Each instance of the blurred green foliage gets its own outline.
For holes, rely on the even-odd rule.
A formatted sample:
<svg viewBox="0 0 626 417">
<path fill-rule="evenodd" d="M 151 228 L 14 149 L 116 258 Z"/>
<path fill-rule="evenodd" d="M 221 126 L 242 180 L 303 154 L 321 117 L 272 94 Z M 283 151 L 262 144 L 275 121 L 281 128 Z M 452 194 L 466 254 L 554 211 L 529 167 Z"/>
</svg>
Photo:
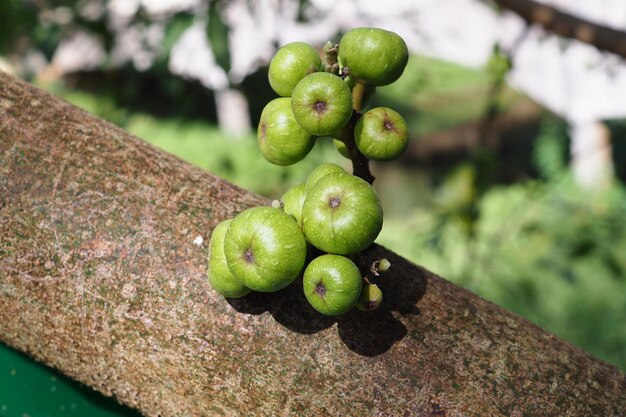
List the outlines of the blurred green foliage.
<svg viewBox="0 0 626 417">
<path fill-rule="evenodd" d="M 441 131 L 482 117 L 488 105 L 489 92 L 492 87 L 492 80 L 489 73 L 482 70 L 465 68 L 449 62 L 422 56 L 412 56 L 405 71 L 398 81 L 383 88 L 378 88 L 374 97 L 372 108 L 381 105 L 393 108 L 404 115 L 410 115 L 407 119 L 409 130 L 414 137 L 433 132 Z M 524 98 L 507 87 L 498 97 L 497 107 L 505 108 Z"/>
<path fill-rule="evenodd" d="M 0 4 L 0 56 L 6 54 L 13 46 L 14 42 L 30 28 L 34 28 L 37 22 L 36 12 L 27 3 L 22 0 L 3 0 Z"/>
<path fill-rule="evenodd" d="M 230 52 L 228 44 L 229 30 L 228 26 L 223 22 L 218 11 L 221 3 L 214 1 L 209 3 L 208 12 L 207 37 L 209 41 L 217 63 L 227 72 L 230 70 L 231 66 Z"/>
<path fill-rule="evenodd" d="M 626 208 L 626 190 L 617 180 L 607 189 L 593 191 L 581 189 L 570 176 L 565 159 L 568 144 L 565 124 L 549 117 L 544 122 L 534 153 L 535 166 L 543 177 L 514 184 L 490 187 L 477 201 L 478 214 L 472 232 L 468 232 L 466 211 L 474 193 L 474 167 L 466 163 L 452 173 L 444 183 L 434 189 L 433 198 L 424 200 L 422 205 L 413 207 L 405 217 L 388 219 L 379 241 L 420 264 L 498 304 L 512 310 L 553 333 L 626 370 L 626 328 L 622 325 L 626 312 L 626 223 L 623 219 Z"/>
</svg>

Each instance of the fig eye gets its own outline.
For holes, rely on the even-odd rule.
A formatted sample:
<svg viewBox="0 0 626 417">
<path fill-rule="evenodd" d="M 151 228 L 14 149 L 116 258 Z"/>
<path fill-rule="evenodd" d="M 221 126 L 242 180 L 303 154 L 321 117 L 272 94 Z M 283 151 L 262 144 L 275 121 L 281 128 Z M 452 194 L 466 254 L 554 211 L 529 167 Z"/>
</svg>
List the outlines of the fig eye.
<svg viewBox="0 0 626 417">
<path fill-rule="evenodd" d="M 255 259 L 252 251 L 249 247 L 245 252 L 243 258 L 244 256 L 244 259 L 247 263 L 252 264 L 255 262 Z"/>
<path fill-rule="evenodd" d="M 316 286 L 315 289 L 315 293 L 321 297 L 324 298 L 326 294 L 326 288 L 321 280 Z"/>
<path fill-rule="evenodd" d="M 327 106 L 326 102 L 322 101 L 317 101 L 313 106 L 315 111 L 319 114 L 323 113 L 327 110 Z"/>
</svg>

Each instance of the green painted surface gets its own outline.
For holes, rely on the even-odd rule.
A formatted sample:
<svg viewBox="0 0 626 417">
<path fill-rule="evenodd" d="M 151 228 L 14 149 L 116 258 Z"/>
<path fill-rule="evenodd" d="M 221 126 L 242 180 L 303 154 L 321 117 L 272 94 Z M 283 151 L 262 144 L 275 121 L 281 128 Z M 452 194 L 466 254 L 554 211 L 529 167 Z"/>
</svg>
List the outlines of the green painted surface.
<svg viewBox="0 0 626 417">
<path fill-rule="evenodd" d="M 0 417 L 85 417 L 140 416 L 137 412 L 118 404 L 112 399 L 105 397 L 86 386 L 71 380 L 52 369 L 38 363 L 0 343 Z"/>
</svg>

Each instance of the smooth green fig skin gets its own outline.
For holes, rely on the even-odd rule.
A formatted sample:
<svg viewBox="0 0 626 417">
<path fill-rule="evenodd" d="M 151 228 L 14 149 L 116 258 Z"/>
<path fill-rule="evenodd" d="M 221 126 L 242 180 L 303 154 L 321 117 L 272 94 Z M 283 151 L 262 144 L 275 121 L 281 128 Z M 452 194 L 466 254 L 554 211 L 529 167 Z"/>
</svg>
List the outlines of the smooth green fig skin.
<svg viewBox="0 0 626 417">
<path fill-rule="evenodd" d="M 378 161 L 390 161 L 396 159 L 407 149 L 409 142 L 408 130 L 406 122 L 402 116 L 397 112 L 389 108 L 383 107 L 377 107 L 366 112 L 360 117 L 355 126 L 355 142 L 358 148 L 363 155 L 370 159 Z"/>
<path fill-rule="evenodd" d="M 293 217 L 297 224 L 301 227 L 301 217 L 302 207 L 304 203 L 306 194 L 305 189 L 305 184 L 303 183 L 290 188 L 281 198 L 281 201 L 283 206 L 283 210 L 292 217 Z"/>
<path fill-rule="evenodd" d="M 339 45 L 339 57 L 343 65 L 350 69 L 350 76 L 362 81 L 369 85 L 380 86 L 391 84 L 400 77 L 408 61 L 408 49 L 406 44 L 400 36 L 393 32 L 375 28 L 355 28 L 344 34 Z"/>
<path fill-rule="evenodd" d="M 295 42 L 284 45 L 279 49 L 270 62 L 268 73 L 268 77 L 270 85 L 277 94 L 284 97 L 291 96 L 293 90 L 300 80 L 308 75 L 323 69 L 321 59 L 317 51 L 309 44 L 302 42 Z"/>
<path fill-rule="evenodd" d="M 384 258 L 383 258 L 379 260 L 377 266 L 377 270 L 380 272 L 384 272 L 388 270 L 391 266 L 391 264 L 388 259 Z"/>
<path fill-rule="evenodd" d="M 340 166 L 336 164 L 332 163 L 322 163 L 312 170 L 307 179 L 305 186 L 305 192 L 308 193 L 311 188 L 322 178 L 327 175 L 333 173 L 345 173 L 345 170 Z"/>
<path fill-rule="evenodd" d="M 264 206 L 246 209 L 234 218 L 226 231 L 224 249 L 228 266 L 233 275 L 242 281 L 246 287 L 258 292 L 271 292 L 279 290 L 290 284 L 302 271 L 306 257 L 307 243 L 301 230 L 292 217 L 280 209 Z"/>
<path fill-rule="evenodd" d="M 209 243 L 208 268 L 207 274 L 209 282 L 214 290 L 219 294 L 228 298 L 238 298 L 246 295 L 252 291 L 244 285 L 242 281 L 236 278 L 229 270 L 225 256 L 224 247 L 225 235 L 232 219 L 228 219 L 217 225 L 213 231 Z"/>
<path fill-rule="evenodd" d="M 323 314 L 332 316 L 345 313 L 355 305 L 361 292 L 362 278 L 358 267 L 349 259 L 339 255 L 325 254 L 311 261 L 305 270 L 303 278 L 303 288 L 305 296 L 314 309 Z"/>
<path fill-rule="evenodd" d="M 292 110 L 291 103 L 291 99 L 287 97 L 283 97 L 274 99 L 267 104 L 262 112 L 257 131 L 257 136 L 259 147 L 264 158 L 271 163 L 282 166 L 291 165 L 303 159 L 311 150 L 315 143 L 315 137 L 302 128 L 295 119 Z"/>
<path fill-rule="evenodd" d="M 343 141 L 337 139 L 333 139 L 333 142 L 338 152 L 344 157 L 348 159 L 352 159 L 349 153 L 349 151 L 346 145 Z"/>
<path fill-rule="evenodd" d="M 381 204 L 373 187 L 368 183 L 360 178 L 347 173 L 332 173 L 323 177 L 308 191 L 302 210 L 302 223 L 305 236 L 312 245 L 325 252 L 344 255 L 353 254 L 363 250 L 372 244 L 382 229 L 383 215 Z"/>
<path fill-rule="evenodd" d="M 379 307 L 382 302 L 383 298 L 382 292 L 376 284 L 367 284 L 362 287 L 361 293 L 357 302 L 356 301 L 356 306 L 359 310 L 366 311 L 370 311 L 374 310 Z"/>
<path fill-rule="evenodd" d="M 342 128 L 349 120 L 352 114 L 352 97 L 350 89 L 340 77 L 326 72 L 319 72 L 307 76 L 300 81 L 293 90 L 292 99 L 292 108 L 296 121 L 309 133 L 316 136 L 326 136 L 331 135 Z"/>
</svg>

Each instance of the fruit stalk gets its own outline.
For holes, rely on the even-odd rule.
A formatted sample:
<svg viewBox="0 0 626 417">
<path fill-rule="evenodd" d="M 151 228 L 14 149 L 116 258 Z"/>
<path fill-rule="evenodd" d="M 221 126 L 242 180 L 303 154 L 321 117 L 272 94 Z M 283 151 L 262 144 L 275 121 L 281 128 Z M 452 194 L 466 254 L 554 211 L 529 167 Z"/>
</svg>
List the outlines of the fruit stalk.
<svg viewBox="0 0 626 417">
<path fill-rule="evenodd" d="M 363 104 L 363 100 L 366 92 L 366 84 L 360 81 L 357 81 L 353 88 L 352 93 L 353 107 L 354 111 L 360 114 L 362 109 Z"/>
<path fill-rule="evenodd" d="M 372 185 L 375 179 L 370 170 L 369 161 L 359 150 L 356 145 L 354 134 L 356 122 L 361 116 L 360 112 L 363 100 L 366 90 L 366 85 L 361 82 L 357 82 L 352 90 L 353 112 L 350 121 L 346 124 L 342 130 L 340 140 L 345 143 L 348 150 L 353 167 L 353 174 L 363 179 Z"/>
</svg>

